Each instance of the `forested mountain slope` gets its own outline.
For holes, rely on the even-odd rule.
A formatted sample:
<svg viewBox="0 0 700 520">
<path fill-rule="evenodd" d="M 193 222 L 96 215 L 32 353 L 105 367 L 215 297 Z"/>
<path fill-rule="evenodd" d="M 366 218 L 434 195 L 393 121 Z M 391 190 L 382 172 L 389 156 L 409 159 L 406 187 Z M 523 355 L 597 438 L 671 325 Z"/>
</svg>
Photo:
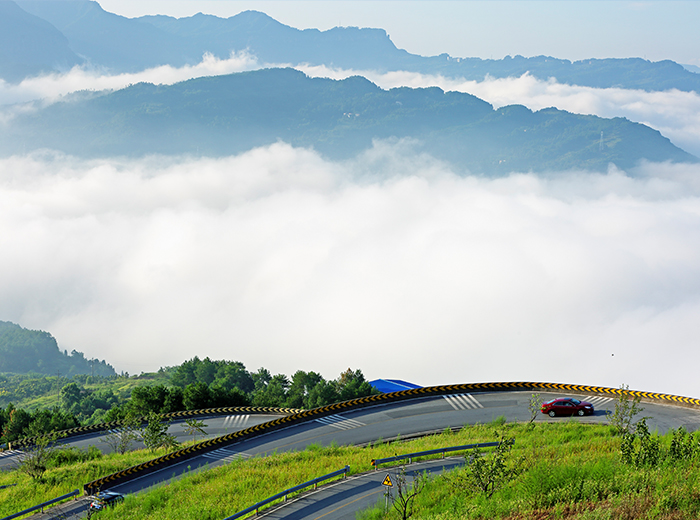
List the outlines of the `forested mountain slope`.
<svg viewBox="0 0 700 520">
<path fill-rule="evenodd" d="M 431 88 L 423 89 L 399 88 L 384 91 L 364 78 L 353 77 L 340 81 L 309 77 L 293 69 L 268 69 L 223 76 L 199 78 L 166 87 L 143 83 L 104 95 L 86 94 L 15 116 L 0 143 L 0 154 L 9 155 L 21 150 L 49 148 L 80 156 L 141 156 L 154 153 L 220 156 L 238 153 L 281 140 L 296 146 L 312 147 L 331 159 L 346 159 L 371 147 L 375 139 L 414 139 L 413 148 L 452 163 L 459 171 L 493 175 L 513 171 L 544 171 L 574 169 L 606 171 L 610 162 L 627 169 L 642 160 L 692 162 L 698 159 L 680 149 L 655 130 L 622 118 L 609 119 L 579 115 L 551 108 L 533 112 L 520 104 L 497 109 L 472 95 Z"/>
<path fill-rule="evenodd" d="M 25 373 L 33 372 L 54 375 L 58 373 L 67 376 L 78 374 L 92 374 L 102 376 L 108 376 L 116 374 L 112 366 L 101 360 L 94 359 L 90 360 L 86 359 L 82 353 L 74 350 L 69 354 L 65 351 L 61 352 L 55 339 L 50 333 L 42 331 L 26 329 L 16 324 L 0 320 L 0 372 Z"/>
</svg>

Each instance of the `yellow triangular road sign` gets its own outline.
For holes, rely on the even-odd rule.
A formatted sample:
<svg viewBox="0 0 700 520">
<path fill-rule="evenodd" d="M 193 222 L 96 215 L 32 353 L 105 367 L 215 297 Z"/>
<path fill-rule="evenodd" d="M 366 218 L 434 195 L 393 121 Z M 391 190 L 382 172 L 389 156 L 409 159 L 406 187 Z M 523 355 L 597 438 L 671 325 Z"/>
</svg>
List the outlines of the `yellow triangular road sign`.
<svg viewBox="0 0 700 520">
<path fill-rule="evenodd" d="M 382 483 L 382 485 L 389 487 L 393 487 L 393 483 L 392 482 L 389 474 L 388 473 Z"/>
</svg>

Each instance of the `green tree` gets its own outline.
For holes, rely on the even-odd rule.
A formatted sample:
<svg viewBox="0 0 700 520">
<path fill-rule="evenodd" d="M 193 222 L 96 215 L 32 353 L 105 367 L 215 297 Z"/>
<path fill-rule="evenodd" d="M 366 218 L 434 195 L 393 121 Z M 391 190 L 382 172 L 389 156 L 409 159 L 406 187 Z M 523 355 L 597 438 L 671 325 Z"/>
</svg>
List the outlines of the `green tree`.
<svg viewBox="0 0 700 520">
<path fill-rule="evenodd" d="M 147 418 L 147 425 L 141 430 L 141 437 L 146 447 L 152 452 L 162 447 L 171 448 L 177 446 L 177 442 L 174 437 L 168 433 L 170 425 L 170 421 L 164 421 L 162 415 L 151 412 Z"/>
<path fill-rule="evenodd" d="M 285 375 L 281 374 L 277 374 L 269 380 L 268 384 L 257 390 L 253 396 L 252 403 L 254 406 L 269 407 L 283 407 L 287 399 L 287 390 L 289 387 L 289 381 Z"/>
<path fill-rule="evenodd" d="M 238 388 L 234 388 L 230 390 L 215 385 L 210 388 L 210 406 L 215 407 L 249 406 L 250 402 L 249 397 Z"/>
<path fill-rule="evenodd" d="M 256 372 L 250 375 L 252 376 L 254 387 L 253 392 L 257 393 L 265 389 L 266 386 L 268 385 L 272 378 L 271 373 L 266 368 L 262 367 Z"/>
<path fill-rule="evenodd" d="M 16 409 L 11 403 L 6 410 L 7 417 L 2 434 L 3 442 L 11 442 L 25 436 L 25 431 L 31 422 L 31 415 L 23 409 Z"/>
<path fill-rule="evenodd" d="M 292 376 L 292 380 L 287 393 L 287 400 L 285 406 L 291 408 L 309 408 L 309 396 L 314 387 L 321 382 L 325 381 L 321 375 L 315 372 L 306 372 L 299 370 Z"/>
<path fill-rule="evenodd" d="M 210 407 L 211 393 L 207 384 L 202 382 L 198 382 L 187 385 L 183 393 L 183 403 L 186 410 L 204 409 Z"/>
<path fill-rule="evenodd" d="M 173 387 L 168 389 L 168 393 L 165 399 L 161 413 L 170 413 L 178 411 L 185 410 L 184 399 L 184 393 L 182 389 L 178 387 Z"/>
<path fill-rule="evenodd" d="M 214 381 L 216 377 L 217 369 L 217 364 L 211 361 L 209 357 L 204 358 L 206 359 L 200 361 L 198 365 L 195 368 L 195 377 L 198 382 L 202 382 L 210 386 Z"/>
<path fill-rule="evenodd" d="M 457 473 L 454 479 L 454 483 L 459 486 L 478 491 L 484 494 L 487 499 L 492 497 L 495 491 L 502 487 L 518 475 L 521 469 L 522 459 L 513 461 L 511 455 L 513 441 L 501 437 L 499 443 L 490 455 L 484 455 L 480 449 L 473 450 L 467 456 L 468 466 L 464 472 Z"/>
<path fill-rule="evenodd" d="M 48 409 L 39 410 L 31 415 L 31 421 L 22 433 L 27 436 L 38 436 L 57 431 L 78 427 L 80 425 L 76 417 L 72 414 L 58 408 Z"/>
<path fill-rule="evenodd" d="M 30 448 L 25 448 L 19 458 L 19 470 L 26 474 L 34 480 L 43 481 L 43 477 L 48 468 L 48 464 L 51 458 L 55 455 L 56 451 L 60 449 L 56 442 L 59 437 L 58 433 L 54 432 L 41 435 L 35 439 L 33 444 Z"/>
<path fill-rule="evenodd" d="M 642 412 L 644 408 L 640 407 L 641 397 L 637 395 L 631 399 L 629 393 L 628 386 L 624 384 L 620 386 L 620 391 L 618 399 L 616 400 L 614 412 L 609 416 L 609 420 L 612 426 L 616 429 L 618 433 L 624 435 L 632 433 L 634 428 L 634 420 L 635 416 Z"/>
<path fill-rule="evenodd" d="M 313 388 L 310 392 L 306 401 L 307 407 L 310 409 L 327 405 L 333 403 L 338 402 L 340 399 L 334 383 L 323 380 L 320 380 Z"/>
<path fill-rule="evenodd" d="M 200 362 L 199 358 L 196 356 L 190 360 L 184 362 L 174 369 L 170 379 L 172 384 L 180 387 L 184 389 L 186 387 L 197 382 L 196 369 Z"/>
<path fill-rule="evenodd" d="M 190 418 L 185 421 L 185 430 L 186 434 L 193 436 L 193 442 L 196 442 L 196 437 L 197 433 L 204 435 L 206 434 L 205 428 L 209 427 L 204 423 L 204 422 L 195 418 Z"/>
<path fill-rule="evenodd" d="M 141 423 L 139 419 L 133 416 L 127 416 L 121 423 L 119 427 L 111 430 L 101 437 L 101 441 L 106 443 L 115 453 L 123 454 L 130 449 L 132 444 L 140 438 Z"/>
<path fill-rule="evenodd" d="M 163 385 L 156 385 L 152 386 L 138 386 L 134 388 L 131 393 L 131 398 L 129 403 L 129 407 L 135 415 L 147 415 L 150 413 L 160 413 L 164 408 L 167 397 L 169 393 L 167 388 Z"/>
<path fill-rule="evenodd" d="M 342 372 L 340 376 L 336 381 L 337 392 L 341 401 L 363 397 L 378 393 L 365 379 L 360 369 L 354 371 L 349 368 L 346 371 Z"/>
<path fill-rule="evenodd" d="M 72 412 L 77 407 L 81 400 L 82 396 L 85 392 L 77 383 L 71 382 L 61 388 L 59 395 L 59 399 L 60 405 L 64 410 Z"/>
<path fill-rule="evenodd" d="M 530 396 L 528 405 L 528 409 L 531 415 L 529 423 L 533 423 L 541 409 L 543 401 L 542 397 L 539 393 L 535 393 Z"/>
<path fill-rule="evenodd" d="M 236 388 L 245 393 L 251 393 L 254 389 L 254 382 L 252 376 L 246 369 L 243 363 L 234 361 L 230 362 L 221 361 L 217 369 L 216 376 L 213 384 L 230 391 Z"/>
</svg>

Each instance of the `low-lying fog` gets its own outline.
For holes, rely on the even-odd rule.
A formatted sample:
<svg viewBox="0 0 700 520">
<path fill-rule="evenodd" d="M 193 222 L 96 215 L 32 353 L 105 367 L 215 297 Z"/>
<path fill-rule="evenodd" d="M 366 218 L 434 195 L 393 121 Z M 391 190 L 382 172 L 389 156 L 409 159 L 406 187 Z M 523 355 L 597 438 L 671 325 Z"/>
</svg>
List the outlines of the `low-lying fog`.
<svg viewBox="0 0 700 520">
<path fill-rule="evenodd" d="M 16 157 L 0 161 L 0 316 L 28 327 L 52 331 L 63 348 L 81 350 L 133 373 L 176 364 L 194 355 L 242 360 L 250 370 L 264 365 L 274 373 L 313 369 L 333 378 L 346 367 L 361 368 L 368 377 L 399 377 L 423 384 L 500 380 L 543 380 L 630 387 L 697 396 L 700 326 L 700 166 L 644 165 L 633 179 L 614 169 L 605 175 L 570 172 L 543 177 L 517 174 L 497 180 L 454 176 L 448 168 L 424 156 L 413 156 L 410 143 L 378 143 L 373 151 L 351 163 L 327 163 L 312 152 L 280 144 L 225 159 L 154 158 L 138 161 L 83 161 L 61 156 Z"/>
<path fill-rule="evenodd" d="M 403 378 L 423 385 L 479 381 L 533 380 L 605 385 L 700 396 L 696 373 L 700 354 L 700 166 L 645 164 L 630 172 L 554 172 L 544 177 L 518 173 L 499 179 L 455 176 L 446 165 L 414 152 L 413 142 L 378 142 L 373 150 L 349 163 L 326 162 L 311 150 L 294 149 L 283 143 L 227 158 L 153 157 L 141 160 L 83 160 L 49 153 L 0 159 L 0 318 L 53 333 L 62 348 L 109 360 L 117 369 L 135 373 L 178 363 L 195 355 L 240 360 L 252 371 L 263 365 L 275 373 L 315 369 L 331 379 L 348 367 L 361 368 L 368 378 Z M 366 75 L 383 87 L 440 85 L 444 89 L 468 91 L 497 105 L 521 103 L 533 109 L 550 106 L 609 117 L 619 115 L 650 124 L 690 152 L 700 154 L 700 97 L 693 93 L 632 91 L 573 87 L 531 78 L 462 82 L 405 73 Z M 0 103 L 60 95 L 81 88 L 113 88 L 157 76 L 96 76 L 77 69 L 66 75 L 34 79 L 15 87 L 0 84 Z M 254 59 L 238 56 L 228 60 L 205 59 L 196 72 L 170 69 L 173 82 L 214 70 L 226 72 L 255 67 Z M 349 72 L 306 68 L 307 74 L 343 77 Z"/>
</svg>

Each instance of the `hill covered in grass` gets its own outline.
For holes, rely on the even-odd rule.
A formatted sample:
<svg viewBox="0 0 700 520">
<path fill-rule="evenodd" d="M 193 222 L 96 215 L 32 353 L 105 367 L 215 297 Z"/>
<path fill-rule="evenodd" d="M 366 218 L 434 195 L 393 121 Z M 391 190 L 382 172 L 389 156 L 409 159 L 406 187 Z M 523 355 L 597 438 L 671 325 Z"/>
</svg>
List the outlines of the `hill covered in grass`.
<svg viewBox="0 0 700 520">
<path fill-rule="evenodd" d="M 194 474 L 127 498 L 125 502 L 100 513 L 102 519 L 140 520 L 224 518 L 280 491 L 348 465 L 352 475 L 375 470 L 369 465 L 372 459 L 445 447 L 510 438 L 515 440 L 504 466 L 515 471 L 488 496 L 470 483 L 467 467 L 442 475 L 430 476 L 428 484 L 417 498 L 413 518 L 451 520 L 494 518 L 505 519 L 593 519 L 603 518 L 648 519 L 696 519 L 700 513 L 700 468 L 698 464 L 697 437 L 685 437 L 697 446 L 689 457 L 679 457 L 677 431 L 660 437 L 652 435 L 662 456 L 654 464 L 625 462 L 621 449 L 623 438 L 610 426 L 585 424 L 574 419 L 528 425 L 495 421 L 491 424 L 467 426 L 458 432 L 447 432 L 410 441 L 382 442 L 366 447 L 312 446 L 303 451 L 278 453 L 269 456 L 235 460 L 230 464 Z M 0 515 L 6 515 L 80 487 L 87 481 L 163 454 L 143 451 L 120 455 L 68 454 L 52 464 L 42 482 L 35 481 L 18 471 L 0 473 L 0 486 L 17 483 L 16 487 L 6 488 L 0 505 Z M 388 516 L 379 508 L 362 513 L 361 519 L 400 518 L 393 509 Z M 486 462 L 492 460 L 493 452 L 486 450 L 480 454 Z M 400 468 L 383 467 L 394 479 Z M 637 438 L 635 450 L 641 449 Z"/>
</svg>

